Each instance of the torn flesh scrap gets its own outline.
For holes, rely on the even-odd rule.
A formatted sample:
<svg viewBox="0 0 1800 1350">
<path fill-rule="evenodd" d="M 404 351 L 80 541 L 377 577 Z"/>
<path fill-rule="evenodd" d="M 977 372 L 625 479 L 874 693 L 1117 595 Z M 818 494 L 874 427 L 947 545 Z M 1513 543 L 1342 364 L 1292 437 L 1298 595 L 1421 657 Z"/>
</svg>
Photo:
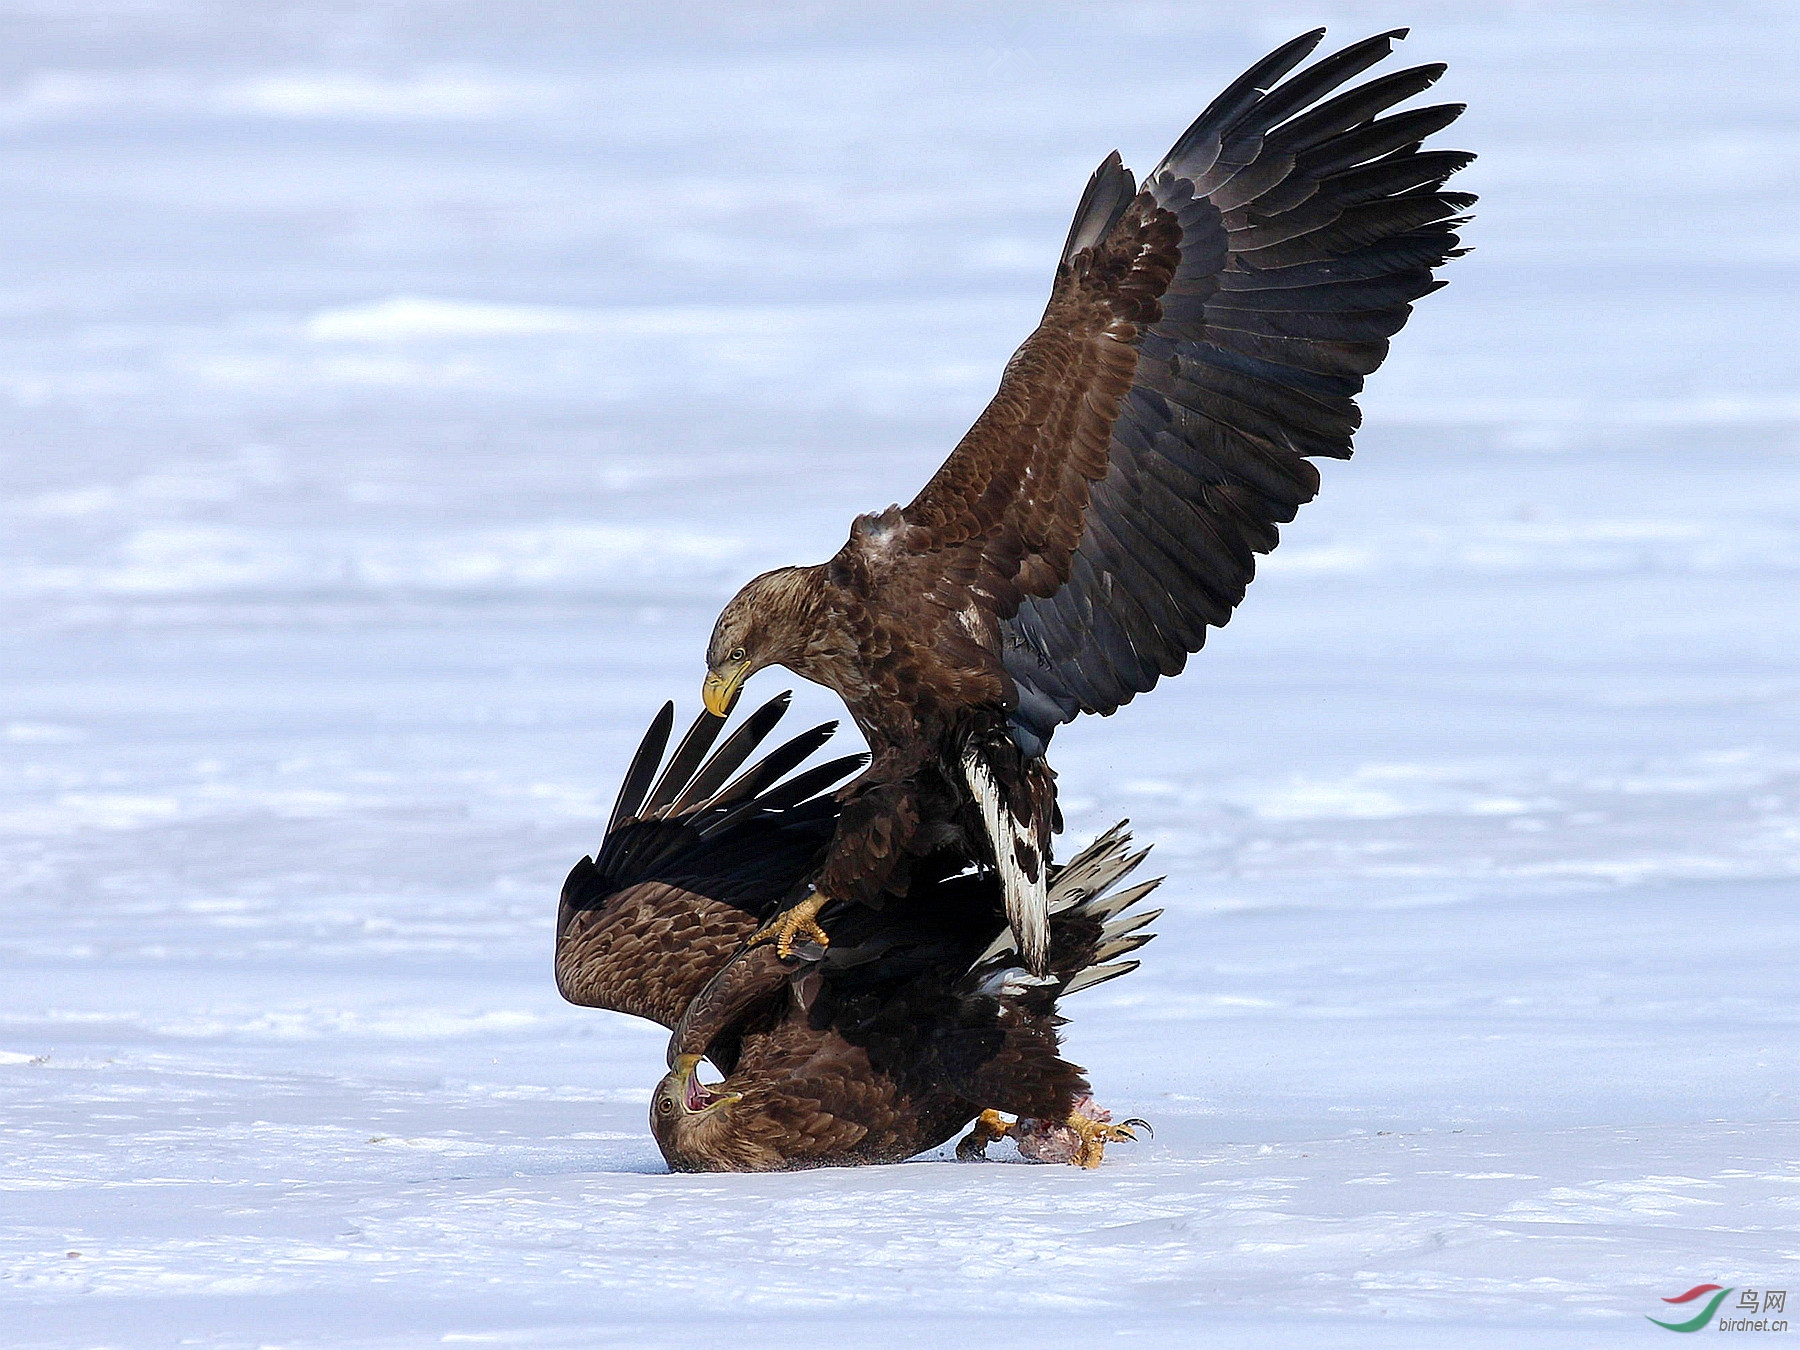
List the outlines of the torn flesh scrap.
<svg viewBox="0 0 1800 1350">
<path fill-rule="evenodd" d="M 1082 1149 L 1082 1139 L 1076 1130 L 1067 1123 L 1045 1119 L 1022 1117 L 1017 1121 L 1014 1132 L 1020 1155 L 1030 1161 L 1048 1163 L 1074 1163 Z M 1090 1096 L 1083 1096 L 1073 1104 L 1072 1111 L 1098 1123 L 1111 1123 L 1111 1111 L 1096 1104 Z"/>
</svg>

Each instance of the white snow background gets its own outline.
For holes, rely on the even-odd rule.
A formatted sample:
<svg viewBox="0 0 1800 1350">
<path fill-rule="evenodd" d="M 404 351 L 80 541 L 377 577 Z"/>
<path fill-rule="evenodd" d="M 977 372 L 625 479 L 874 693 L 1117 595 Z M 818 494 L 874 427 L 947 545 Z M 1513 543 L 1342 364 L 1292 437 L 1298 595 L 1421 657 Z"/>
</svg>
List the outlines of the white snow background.
<svg viewBox="0 0 1800 1350">
<path fill-rule="evenodd" d="M 1665 1296 L 1702 1282 L 1800 1291 L 1800 916 L 1800 400 L 1798 14 L 1790 4 L 1205 3 L 831 6 L 10 0 L 0 6 L 0 888 L 0 1343 L 20 1347 L 860 1345 L 1659 1346 Z M 1169 881 L 1142 971 L 1070 1002 L 1069 1044 L 1107 1105 L 1157 1127 L 1094 1174 L 999 1159 L 758 1177 L 667 1176 L 643 1120 L 665 1039 L 656 1027 L 560 1003 L 548 967 L 557 886 L 596 841 L 627 753 L 665 696 L 693 711 L 711 617 L 748 574 L 835 550 L 853 513 L 910 497 L 973 418 L 1036 316 L 1085 175 L 1115 145 L 1141 170 L 1250 59 L 1319 21 L 1339 43 L 1412 22 L 1398 62 L 1449 61 L 1433 97 L 1471 105 L 1445 142 L 1483 155 L 1459 182 L 1484 197 L 1448 289 L 1425 300 L 1372 385 L 1360 440 L 1187 675 L 1055 742 L 1072 841 L 1128 815 Z M 803 689 L 792 727 L 836 713 L 828 695 Z"/>
</svg>

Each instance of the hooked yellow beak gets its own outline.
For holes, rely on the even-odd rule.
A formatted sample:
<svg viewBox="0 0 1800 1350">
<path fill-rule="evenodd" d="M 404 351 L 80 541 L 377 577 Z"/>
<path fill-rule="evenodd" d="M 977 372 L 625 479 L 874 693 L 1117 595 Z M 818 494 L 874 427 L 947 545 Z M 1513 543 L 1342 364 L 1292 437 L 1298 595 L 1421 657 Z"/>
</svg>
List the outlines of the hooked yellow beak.
<svg viewBox="0 0 1800 1350">
<path fill-rule="evenodd" d="M 682 1103 L 690 1114 L 698 1114 L 717 1106 L 727 1105 L 741 1100 L 742 1093 L 717 1093 L 697 1082 L 697 1068 L 703 1056 L 692 1054 L 677 1055 L 672 1068 L 672 1076 L 676 1079 Z"/>
<path fill-rule="evenodd" d="M 719 717 L 729 716 L 748 673 L 748 663 L 739 663 L 722 671 L 712 669 L 705 678 L 702 694 L 705 707 L 710 714 Z"/>
</svg>

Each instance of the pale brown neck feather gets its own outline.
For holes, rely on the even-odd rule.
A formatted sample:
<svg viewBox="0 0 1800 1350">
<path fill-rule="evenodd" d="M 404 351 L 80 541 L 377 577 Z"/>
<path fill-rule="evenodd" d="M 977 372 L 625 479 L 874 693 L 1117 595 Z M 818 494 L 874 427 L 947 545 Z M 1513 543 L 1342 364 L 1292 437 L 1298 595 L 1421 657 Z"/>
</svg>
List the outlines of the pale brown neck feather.
<svg viewBox="0 0 1800 1350">
<path fill-rule="evenodd" d="M 822 565 L 797 568 L 770 577 L 758 598 L 759 621 L 768 640 L 769 664 L 778 664 L 837 693 L 853 709 L 868 696 L 868 683 L 860 665 L 858 644 L 847 620 L 848 606 Z"/>
</svg>

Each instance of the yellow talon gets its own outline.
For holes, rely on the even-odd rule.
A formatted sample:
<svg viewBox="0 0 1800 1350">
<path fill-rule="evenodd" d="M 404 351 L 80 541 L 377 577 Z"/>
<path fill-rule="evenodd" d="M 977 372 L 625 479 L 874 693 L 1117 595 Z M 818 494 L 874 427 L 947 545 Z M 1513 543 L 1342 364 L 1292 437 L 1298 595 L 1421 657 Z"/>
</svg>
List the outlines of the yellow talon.
<svg viewBox="0 0 1800 1350">
<path fill-rule="evenodd" d="M 969 1134 L 958 1143 L 956 1155 L 959 1160 L 966 1161 L 985 1156 L 985 1150 L 990 1143 L 1017 1133 L 1016 1123 L 1007 1121 L 992 1109 L 982 1111 L 976 1119 Z"/>
<path fill-rule="evenodd" d="M 1072 1162 L 1086 1169 L 1096 1168 L 1102 1164 L 1106 1144 L 1113 1142 L 1136 1142 L 1137 1136 L 1132 1127 L 1140 1125 L 1147 1127 L 1145 1122 L 1135 1119 L 1115 1124 L 1095 1119 L 1076 1108 L 1063 1122 L 1080 1136 L 1080 1143 Z"/>
<path fill-rule="evenodd" d="M 817 920 L 817 915 L 830 902 L 830 898 L 815 890 L 809 897 L 777 917 L 751 938 L 751 946 L 774 939 L 780 959 L 791 959 L 793 945 L 801 938 L 809 939 L 822 947 L 828 947 L 830 939 Z"/>
</svg>

